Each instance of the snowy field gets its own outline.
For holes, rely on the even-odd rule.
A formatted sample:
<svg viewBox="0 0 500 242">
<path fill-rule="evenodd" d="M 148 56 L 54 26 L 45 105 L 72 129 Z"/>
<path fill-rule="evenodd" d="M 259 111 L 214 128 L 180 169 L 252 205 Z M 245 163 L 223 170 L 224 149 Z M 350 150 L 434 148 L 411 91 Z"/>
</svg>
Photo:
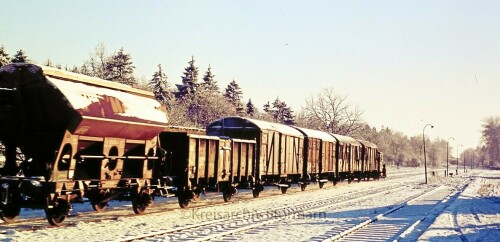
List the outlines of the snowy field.
<svg viewBox="0 0 500 242">
<path fill-rule="evenodd" d="M 436 172 L 441 176 L 429 176 L 429 184 L 423 184 L 424 178 L 422 173 L 415 174 L 411 169 L 389 170 L 394 178 L 377 181 L 344 183 L 333 186 L 329 183 L 323 190 L 311 185 L 304 193 L 298 187 L 292 187 L 287 194 L 281 195 L 277 189 L 269 188 L 261 195 L 274 194 L 251 200 L 249 191 L 240 191 L 233 203 L 213 203 L 222 200 L 218 195 L 209 196 L 200 201 L 193 202 L 193 206 L 212 203 L 212 205 L 181 209 L 176 208 L 175 199 L 157 200 L 154 206 L 147 210 L 156 212 L 139 216 L 133 216 L 128 202 L 114 202 L 110 210 L 100 214 L 89 213 L 90 204 L 76 205 L 67 221 L 68 226 L 58 227 L 33 226 L 33 230 L 26 225 L 20 226 L 0 224 L 0 241 L 170 241 L 174 240 L 257 241 L 325 241 L 338 239 L 348 241 L 497 241 L 500 235 L 500 171 L 472 171 L 459 177 L 442 177 L 441 171 Z M 21 219 L 36 219 L 43 216 L 43 211 L 22 210 Z M 374 220 L 370 224 L 342 237 L 342 233 L 367 220 Z M 83 220 L 91 214 L 95 221 Z"/>
</svg>

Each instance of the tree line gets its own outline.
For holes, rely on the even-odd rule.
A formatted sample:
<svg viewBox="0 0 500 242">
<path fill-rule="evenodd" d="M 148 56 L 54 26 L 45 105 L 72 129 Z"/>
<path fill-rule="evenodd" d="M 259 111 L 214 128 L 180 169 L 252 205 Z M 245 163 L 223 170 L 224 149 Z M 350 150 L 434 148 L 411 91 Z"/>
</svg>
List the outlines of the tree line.
<svg viewBox="0 0 500 242">
<path fill-rule="evenodd" d="M 250 97 L 246 103 L 243 99 L 243 90 L 234 78 L 224 89 L 220 88 L 210 64 L 201 76 L 194 55 L 189 59 L 178 84 L 171 82 L 161 65 L 157 64 L 157 70 L 152 74 L 150 79 L 141 82 L 134 75 L 135 66 L 133 65 L 132 56 L 122 48 L 112 54 L 107 54 L 104 44 L 98 44 L 81 66 L 63 67 L 59 64 L 55 64 L 49 59 L 41 64 L 44 65 L 133 86 L 139 88 L 152 91 L 156 99 L 167 107 L 169 115 L 169 121 L 171 125 L 204 128 L 213 121 L 220 118 L 230 116 L 243 116 L 291 125 L 295 125 L 327 132 L 350 136 L 375 143 L 384 153 L 384 159 L 388 164 L 396 166 L 423 166 L 423 141 L 420 135 L 410 137 L 387 127 L 383 127 L 378 130 L 363 120 L 363 111 L 356 106 L 349 103 L 347 97 L 334 92 L 333 88 L 327 88 L 306 98 L 304 107 L 296 114 L 285 102 L 277 97 L 272 101 L 267 101 L 263 106 L 261 111 L 254 105 Z M 485 119 L 482 132 L 483 138 L 481 145 L 475 148 L 462 151 L 459 155 L 460 163 L 465 159 L 485 166 L 500 165 L 500 117 L 491 117 Z M 447 141 L 440 139 L 432 141 L 426 138 L 427 164 L 431 166 L 445 166 L 448 152 L 450 159 L 450 164 L 456 165 L 457 159 L 455 151 L 451 148 L 447 151 Z M 11 58 L 6 52 L 4 46 L 0 46 L 0 67 L 9 63 L 27 63 L 32 62 L 23 50 L 19 50 Z"/>
</svg>

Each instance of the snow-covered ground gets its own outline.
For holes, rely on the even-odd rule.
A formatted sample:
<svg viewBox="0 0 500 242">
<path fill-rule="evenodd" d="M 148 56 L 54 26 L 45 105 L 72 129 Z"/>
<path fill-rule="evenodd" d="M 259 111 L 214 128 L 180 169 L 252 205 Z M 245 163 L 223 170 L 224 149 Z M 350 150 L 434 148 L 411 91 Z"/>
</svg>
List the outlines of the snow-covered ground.
<svg viewBox="0 0 500 242">
<path fill-rule="evenodd" d="M 163 231 L 178 229 L 203 223 L 216 223 L 222 220 L 246 216 L 250 219 L 261 216 L 264 211 L 270 219 L 274 219 L 273 209 L 292 204 L 299 204 L 313 200 L 339 197 L 343 194 L 353 194 L 361 190 L 397 185 L 395 189 L 391 188 L 381 195 L 336 206 L 325 206 L 314 212 L 306 212 L 284 217 L 270 224 L 247 231 L 242 231 L 216 239 L 225 240 L 286 240 L 296 241 L 323 240 L 332 237 L 338 229 L 364 220 L 402 204 L 406 203 L 406 198 L 418 196 L 403 209 L 380 219 L 376 224 L 382 232 L 371 234 L 371 241 L 391 241 L 395 239 L 406 241 L 497 241 L 500 236 L 500 171 L 482 171 L 476 170 L 463 176 L 450 178 L 429 176 L 429 184 L 423 184 L 423 175 L 410 173 L 412 169 L 389 170 L 392 175 L 401 174 L 401 178 L 348 184 L 343 183 L 334 187 L 329 185 L 322 189 L 308 187 L 307 192 L 300 192 L 298 187 L 291 188 L 288 194 L 282 195 L 275 188 L 265 192 L 275 195 L 256 199 L 246 199 L 252 196 L 247 192 L 242 192 L 235 197 L 236 202 L 205 207 L 191 208 L 182 210 L 169 208 L 167 212 L 147 214 L 140 216 L 122 216 L 115 219 L 96 222 L 81 222 L 78 216 L 68 218 L 69 226 L 20 231 L 0 223 L 0 241 L 93 241 L 132 240 L 144 234 L 160 234 L 142 241 L 172 241 L 172 237 L 162 235 Z M 194 237 L 189 232 L 174 238 L 188 240 Z M 40 216 L 40 210 L 30 215 L 23 211 L 23 217 Z M 127 203 L 114 203 L 116 207 L 130 207 Z M 89 208 L 84 208 L 76 206 L 74 214 Z M 469 185 L 462 191 L 459 185 L 465 182 Z M 111 211 L 94 217 L 105 216 Z M 132 213 L 130 208 L 126 213 Z M 345 241 L 350 241 L 348 236 Z M 161 207 L 158 203 L 155 207 Z"/>
</svg>

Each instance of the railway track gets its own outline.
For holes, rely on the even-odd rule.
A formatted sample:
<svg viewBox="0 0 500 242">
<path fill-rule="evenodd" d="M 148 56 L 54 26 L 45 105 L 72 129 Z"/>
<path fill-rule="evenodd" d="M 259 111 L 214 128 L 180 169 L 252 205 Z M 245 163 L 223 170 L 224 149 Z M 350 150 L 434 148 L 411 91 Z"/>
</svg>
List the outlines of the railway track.
<svg viewBox="0 0 500 242">
<path fill-rule="evenodd" d="M 65 224 L 63 224 L 59 227 L 75 226 L 78 223 L 83 222 L 88 223 L 115 220 L 121 217 L 130 217 L 137 216 L 132 211 L 130 202 L 121 202 L 113 201 L 109 209 L 102 213 L 97 213 L 90 208 L 90 204 L 79 204 L 79 208 L 71 212 Z M 23 231 L 37 230 L 55 227 L 47 224 L 43 211 L 39 211 L 36 215 L 27 216 L 23 216 L 23 212 L 18 220 L 12 223 L 7 224 L 0 220 L 0 233 L 4 233 L 8 230 Z M 202 208 L 214 206 L 223 206 L 229 204 L 238 203 L 256 199 L 252 197 L 251 192 L 242 190 L 233 201 L 227 202 L 223 202 L 221 196 L 210 192 L 208 196 L 203 196 L 203 198 L 193 202 L 190 208 Z M 175 199 L 159 199 L 159 201 L 155 201 L 155 205 L 147 209 L 145 214 L 158 214 L 168 212 L 182 211 L 183 209 L 179 208 L 177 204 L 177 200 Z M 288 194 L 305 193 L 313 192 L 320 189 L 311 184 L 305 191 L 300 191 L 299 187 L 293 187 L 289 189 Z M 261 195 L 258 199 L 264 199 L 271 196 L 281 195 L 280 191 L 271 187 L 267 187 L 265 192 L 261 193 Z M 324 190 L 332 189 L 348 185 L 346 181 L 333 186 L 324 186 Z M 389 177 L 385 180 L 396 180 L 409 174 L 405 173 L 401 175 L 398 174 L 393 177 Z M 414 175 L 419 173 L 412 173 Z M 87 207 L 82 209 L 83 206 Z"/>
<path fill-rule="evenodd" d="M 293 186 L 286 195 L 282 195 L 278 189 L 271 187 L 258 198 L 254 199 L 249 191 L 241 192 L 231 203 L 223 203 L 221 197 L 213 194 L 207 198 L 194 202 L 192 207 L 188 209 L 179 209 L 176 203 L 158 203 L 147 210 L 147 214 L 140 216 L 133 214 L 128 203 L 117 210 L 110 209 L 103 213 L 87 212 L 77 214 L 68 220 L 68 224 L 63 227 L 53 228 L 47 225 L 45 219 L 39 218 L 38 222 L 27 220 L 12 225 L 0 224 L 1 233 L 12 234 L 29 230 L 42 230 L 35 233 L 44 234 L 43 229 L 60 230 L 65 234 L 77 233 L 79 226 L 90 226 L 84 224 L 95 224 L 97 230 L 105 229 L 107 223 L 120 224 L 124 221 L 132 221 L 138 225 L 133 227 L 130 234 L 116 237 L 98 237 L 104 240 L 119 240 L 123 241 L 140 240 L 157 240 L 156 237 L 166 233 L 170 238 L 194 240 L 205 232 L 213 230 L 198 227 L 201 225 L 207 226 L 216 224 L 214 219 L 208 218 L 209 222 L 201 224 L 199 220 L 191 222 L 178 214 L 196 210 L 225 210 L 230 211 L 239 210 L 243 207 L 247 206 L 254 207 L 243 213 L 248 218 L 259 217 L 251 224 L 256 224 L 263 219 L 270 218 L 278 218 L 269 224 L 278 223 L 283 214 L 289 217 L 304 215 L 314 214 L 314 211 L 308 212 L 303 209 L 275 210 L 271 209 L 275 202 L 274 197 L 279 196 L 289 200 L 290 207 L 294 206 L 296 200 L 304 201 L 305 196 L 309 201 L 312 196 L 325 198 L 341 192 L 347 201 L 348 197 L 365 196 L 353 191 L 364 189 L 371 189 L 375 186 L 385 186 L 381 189 L 386 192 L 391 185 L 394 189 L 404 187 L 407 183 L 414 183 L 421 179 L 416 175 L 413 182 L 406 179 L 386 179 L 389 181 L 372 182 L 360 182 L 365 185 L 341 183 L 336 186 L 325 186 L 322 190 L 315 186 L 309 188 L 303 193 L 299 187 Z M 220 225 L 218 229 L 209 234 L 217 234 L 214 239 L 227 237 L 239 232 L 252 231 L 248 228 L 241 228 L 245 223 L 232 223 Z M 165 218 L 162 225 L 149 224 L 149 216 Z M 323 205 L 340 204 L 333 200 L 325 200 Z M 184 229 L 191 227 L 196 234 L 191 234 Z M 322 207 L 317 203 L 313 203 L 308 208 Z M 264 209 L 266 212 L 260 213 L 255 211 Z M 206 236 L 201 236 L 200 240 L 207 240 Z M 265 206 L 257 205 L 253 204 L 265 204 Z M 259 225 L 253 227 L 258 230 Z M 141 223 L 148 226 L 140 226 Z M 393 185 L 385 184 L 387 182 Z"/>
<path fill-rule="evenodd" d="M 458 186 L 459 189 L 451 193 L 431 206 L 424 207 L 417 215 L 414 209 L 409 206 L 423 206 L 421 201 L 425 196 L 429 200 L 436 200 L 440 195 L 435 194 L 436 190 L 443 189 L 443 187 L 439 187 L 435 189 L 428 189 L 418 196 L 409 198 L 408 201 L 402 203 L 396 207 L 390 210 L 368 219 L 351 227 L 336 235 L 322 241 L 377 241 L 376 238 L 381 238 L 378 241 L 416 241 L 421 234 L 419 231 L 425 231 L 428 226 L 433 222 L 435 218 L 454 202 L 465 189 L 468 183 L 464 183 Z M 408 220 L 404 222 L 399 221 L 394 223 L 395 218 L 407 218 Z M 416 231 L 412 236 L 408 236 Z M 410 210 L 412 214 L 410 215 Z"/>
<path fill-rule="evenodd" d="M 350 204 L 354 202 L 379 196 L 390 191 L 396 191 L 406 188 L 400 184 L 391 184 L 391 185 L 337 196 L 333 197 L 298 203 L 294 203 L 284 206 L 263 211 L 237 214 L 229 214 L 229 216 L 221 216 L 221 218 L 177 228 L 171 229 L 152 231 L 151 233 L 143 234 L 133 237 L 128 237 L 118 241 L 178 240 L 188 239 L 190 241 L 203 241 L 210 240 L 227 239 L 231 240 L 235 239 L 233 235 L 239 233 L 261 228 L 278 222 L 285 219 L 290 219 L 299 218 L 303 216 L 321 216 L 321 211 L 327 209 Z"/>
</svg>

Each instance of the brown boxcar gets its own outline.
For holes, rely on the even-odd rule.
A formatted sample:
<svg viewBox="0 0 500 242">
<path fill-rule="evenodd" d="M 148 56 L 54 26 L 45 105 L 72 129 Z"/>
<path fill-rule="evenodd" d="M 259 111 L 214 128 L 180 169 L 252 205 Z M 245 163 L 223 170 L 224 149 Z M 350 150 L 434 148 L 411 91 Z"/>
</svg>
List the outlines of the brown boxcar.
<svg viewBox="0 0 500 242">
<path fill-rule="evenodd" d="M 2 220 L 10 221 L 19 215 L 21 207 L 45 209 L 48 222 L 57 225 L 63 221 L 71 208 L 71 202 L 82 201 L 84 196 L 89 199 L 96 210 L 103 210 L 108 201 L 123 193 L 131 194 L 134 210 L 139 214 L 150 203 L 152 190 L 148 185 L 153 177 L 153 168 L 156 161 L 156 135 L 166 127 L 167 117 L 164 109 L 154 98 L 152 93 L 117 83 L 63 71 L 57 69 L 29 64 L 13 64 L 0 67 L 0 139 L 5 146 L 6 160 L 0 170 L 0 206 Z M 20 160 L 17 154 L 20 150 L 23 154 Z"/>
<path fill-rule="evenodd" d="M 380 155 L 378 151 L 378 149 L 376 145 L 368 141 L 361 140 L 357 140 L 362 144 L 361 155 L 363 167 L 363 177 L 368 180 L 371 178 L 374 179 L 379 179 L 380 175 L 381 168 L 380 165 Z"/>
<path fill-rule="evenodd" d="M 298 127 L 294 127 L 304 135 L 304 166 L 302 179 L 299 183 L 301 187 L 301 190 L 305 190 L 306 185 L 311 181 L 319 183 L 320 188 L 322 188 L 324 184 L 330 180 L 336 182 L 336 158 L 335 154 L 336 142 L 335 138 L 328 133 L 316 130 L 309 129 Z"/>
<path fill-rule="evenodd" d="M 231 139 L 232 143 L 231 154 L 231 164 L 230 175 L 233 183 L 238 184 L 239 187 L 247 188 L 251 188 L 253 181 L 253 177 L 256 161 L 256 140 Z"/>
<path fill-rule="evenodd" d="M 225 201 L 229 201 L 236 194 L 236 188 L 240 182 L 245 181 L 248 172 L 246 168 L 253 163 L 254 155 L 254 147 L 255 141 L 249 140 L 232 140 L 218 137 L 195 134 L 191 134 L 192 130 L 187 129 L 183 130 L 179 129 L 160 133 L 159 138 L 160 146 L 165 158 L 164 166 L 160 169 L 163 176 L 169 177 L 172 181 L 173 186 L 177 188 L 177 194 L 180 207 L 187 207 L 191 200 L 199 197 L 201 192 L 207 190 L 222 192 Z"/>
<path fill-rule="evenodd" d="M 353 138 L 346 136 L 335 134 L 331 134 L 337 141 L 336 155 L 337 159 L 338 175 L 339 179 L 342 180 L 347 179 L 349 183 L 354 179 L 358 179 L 358 182 L 362 178 L 362 174 L 361 149 L 361 145 L 358 141 Z"/>
<path fill-rule="evenodd" d="M 253 176 L 255 180 L 253 186 L 254 196 L 257 197 L 264 183 L 271 184 L 277 184 L 284 194 L 293 182 L 298 182 L 301 177 L 303 169 L 303 157 L 302 153 L 303 147 L 303 135 L 297 130 L 289 126 L 275 123 L 241 117 L 229 117 L 215 121 L 207 126 L 207 135 L 226 136 L 235 138 L 256 140 L 257 145 L 256 150 L 256 155 L 257 159 Z"/>
</svg>

